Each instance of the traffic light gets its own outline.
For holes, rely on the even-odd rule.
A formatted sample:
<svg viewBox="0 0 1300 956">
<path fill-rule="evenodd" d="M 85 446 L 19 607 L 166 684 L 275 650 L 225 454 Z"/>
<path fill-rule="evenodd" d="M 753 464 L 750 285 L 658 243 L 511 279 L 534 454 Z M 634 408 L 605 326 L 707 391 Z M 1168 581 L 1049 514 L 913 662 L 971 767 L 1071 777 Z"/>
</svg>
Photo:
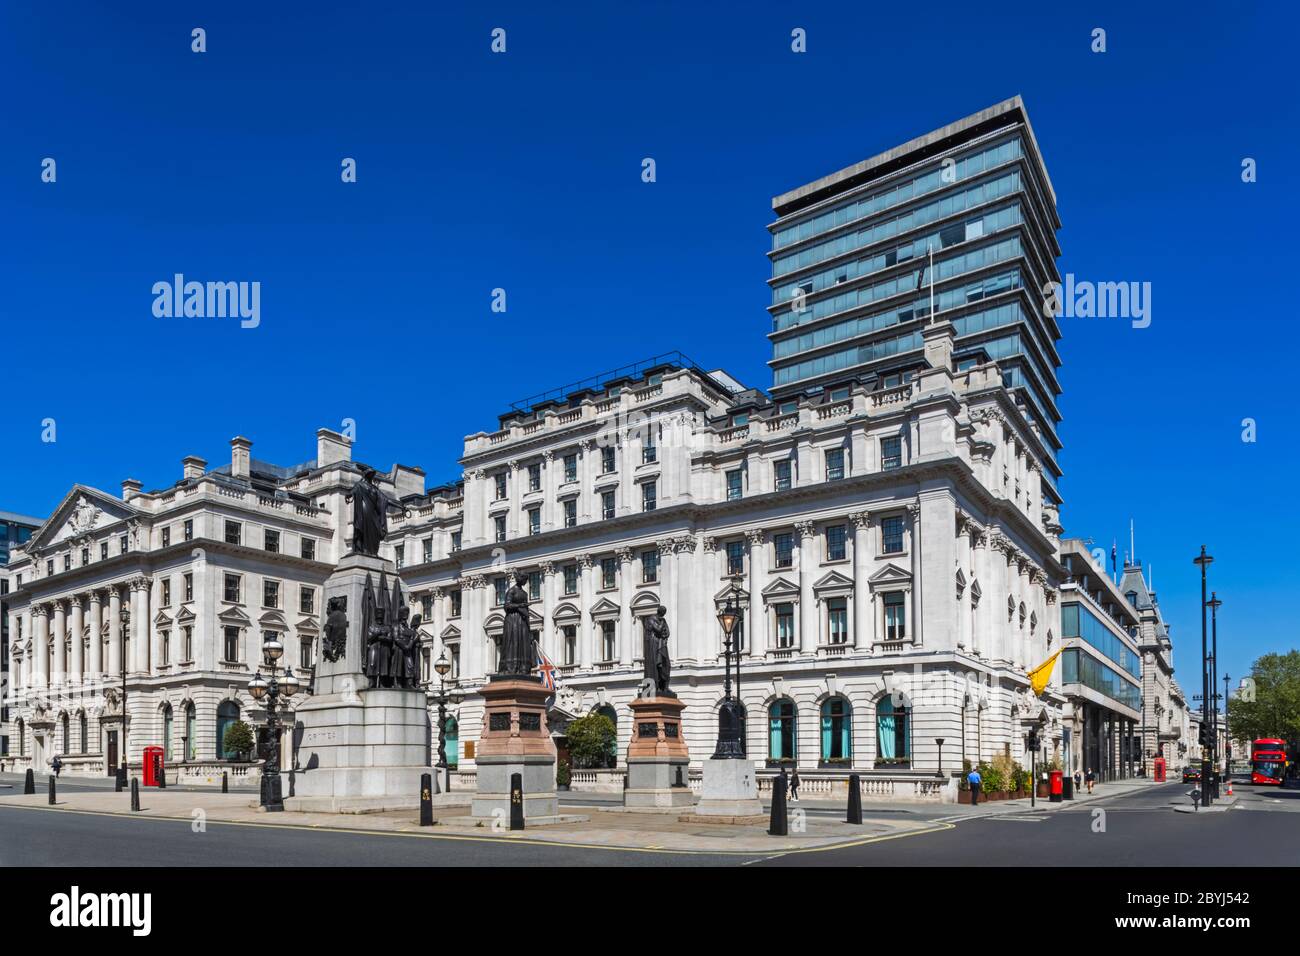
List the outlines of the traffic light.
<svg viewBox="0 0 1300 956">
<path fill-rule="evenodd" d="M 1200 745 L 1207 748 L 1210 744 L 1210 739 L 1209 728 L 1205 725 L 1200 725 L 1198 729 L 1198 737 Z"/>
</svg>

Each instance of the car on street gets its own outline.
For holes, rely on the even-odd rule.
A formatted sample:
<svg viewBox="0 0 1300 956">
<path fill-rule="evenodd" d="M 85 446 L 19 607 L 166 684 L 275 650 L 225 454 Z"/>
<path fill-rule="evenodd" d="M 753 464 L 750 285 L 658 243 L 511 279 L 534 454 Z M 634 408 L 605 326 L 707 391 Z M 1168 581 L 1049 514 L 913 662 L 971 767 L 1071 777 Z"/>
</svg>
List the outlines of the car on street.
<svg viewBox="0 0 1300 956">
<path fill-rule="evenodd" d="M 1200 782 L 1200 771 L 1199 767 L 1189 766 L 1183 769 L 1182 778 L 1182 783 Z"/>
</svg>

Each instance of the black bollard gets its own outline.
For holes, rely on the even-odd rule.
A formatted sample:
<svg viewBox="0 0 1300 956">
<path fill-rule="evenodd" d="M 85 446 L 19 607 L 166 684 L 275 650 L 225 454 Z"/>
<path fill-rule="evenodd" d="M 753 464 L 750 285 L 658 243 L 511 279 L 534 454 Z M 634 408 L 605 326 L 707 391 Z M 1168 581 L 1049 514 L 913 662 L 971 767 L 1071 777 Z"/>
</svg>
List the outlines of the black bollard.
<svg viewBox="0 0 1300 956">
<path fill-rule="evenodd" d="M 131 780 L 131 809 L 134 813 L 140 811 L 139 788 L 139 779 L 133 777 Z"/>
<path fill-rule="evenodd" d="M 124 782 L 122 775 L 116 771 L 114 774 L 115 788 L 115 792 L 120 792 L 123 790 Z"/>
<path fill-rule="evenodd" d="M 55 777 L 51 776 L 49 779 L 48 796 L 48 801 L 50 805 L 56 805 L 56 782 Z"/>
<path fill-rule="evenodd" d="M 167 787 L 165 767 L 160 767 L 158 774 L 158 785 L 160 789 L 166 789 Z"/>
<path fill-rule="evenodd" d="M 514 772 L 511 776 L 510 807 L 510 830 L 525 830 L 525 822 L 522 781 L 522 775 Z"/>
<path fill-rule="evenodd" d="M 849 790 L 846 823 L 861 825 L 863 821 L 862 814 L 860 783 L 859 774 L 850 774 L 848 786 Z"/>
<path fill-rule="evenodd" d="M 432 775 L 427 773 L 422 775 L 421 780 L 420 807 L 420 826 L 433 826 L 432 783 Z"/>
<path fill-rule="evenodd" d="M 223 794 L 228 792 L 228 776 L 227 772 L 223 771 L 222 776 L 222 786 L 221 791 Z"/>
<path fill-rule="evenodd" d="M 27 795 L 35 795 L 34 774 L 33 769 L 28 768 L 25 775 L 24 794 Z"/>
<path fill-rule="evenodd" d="M 768 833 L 774 836 L 788 836 L 788 820 L 786 802 L 787 779 L 784 770 L 773 782 L 773 787 L 770 822 Z"/>
</svg>

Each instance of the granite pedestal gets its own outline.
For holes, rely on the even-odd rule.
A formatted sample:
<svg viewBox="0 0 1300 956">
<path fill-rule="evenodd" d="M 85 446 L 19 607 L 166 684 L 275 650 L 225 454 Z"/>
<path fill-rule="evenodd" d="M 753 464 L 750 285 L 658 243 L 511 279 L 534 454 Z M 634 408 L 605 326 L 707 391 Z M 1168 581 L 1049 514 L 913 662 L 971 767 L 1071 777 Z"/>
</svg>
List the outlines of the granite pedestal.
<svg viewBox="0 0 1300 956">
<path fill-rule="evenodd" d="M 763 815 L 763 809 L 758 797 L 757 781 L 752 762 L 747 759 L 732 759 L 707 759 L 703 765 L 703 785 L 700 798 L 693 811 L 693 816 L 711 816 L 737 818 Z"/>
<path fill-rule="evenodd" d="M 479 691 L 484 700 L 483 728 L 476 749 L 476 790 L 471 807 L 471 817 L 484 822 L 510 818 L 511 777 L 518 772 L 522 779 L 525 825 L 558 820 L 558 804 L 556 786 L 556 749 L 551 739 L 546 717 L 547 702 L 552 692 L 537 679 L 514 675 L 494 677 Z"/>
<path fill-rule="evenodd" d="M 681 713 L 686 707 L 674 696 L 657 696 L 633 700 L 630 706 L 633 712 L 632 733 L 626 756 L 627 786 L 624 792 L 624 807 L 632 809 L 689 807 L 695 803 L 695 797 L 689 787 L 689 752 L 682 729 Z"/>
</svg>

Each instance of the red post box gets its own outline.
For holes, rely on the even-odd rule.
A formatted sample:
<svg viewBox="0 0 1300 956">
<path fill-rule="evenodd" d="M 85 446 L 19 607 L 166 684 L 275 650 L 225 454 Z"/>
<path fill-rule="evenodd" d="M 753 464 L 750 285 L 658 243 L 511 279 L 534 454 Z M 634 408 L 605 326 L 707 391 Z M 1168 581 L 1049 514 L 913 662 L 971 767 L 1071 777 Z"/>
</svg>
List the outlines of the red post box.
<svg viewBox="0 0 1300 956">
<path fill-rule="evenodd" d="M 1051 803 L 1062 802 L 1063 798 L 1063 771 L 1059 770 L 1051 770 L 1049 773 L 1049 799 Z"/>
<path fill-rule="evenodd" d="M 1162 757 L 1156 757 L 1154 760 L 1153 778 L 1155 782 L 1166 782 L 1166 760 Z"/>
<path fill-rule="evenodd" d="M 146 746 L 143 753 L 144 786 L 159 786 L 164 769 L 163 748 L 159 746 Z"/>
</svg>

